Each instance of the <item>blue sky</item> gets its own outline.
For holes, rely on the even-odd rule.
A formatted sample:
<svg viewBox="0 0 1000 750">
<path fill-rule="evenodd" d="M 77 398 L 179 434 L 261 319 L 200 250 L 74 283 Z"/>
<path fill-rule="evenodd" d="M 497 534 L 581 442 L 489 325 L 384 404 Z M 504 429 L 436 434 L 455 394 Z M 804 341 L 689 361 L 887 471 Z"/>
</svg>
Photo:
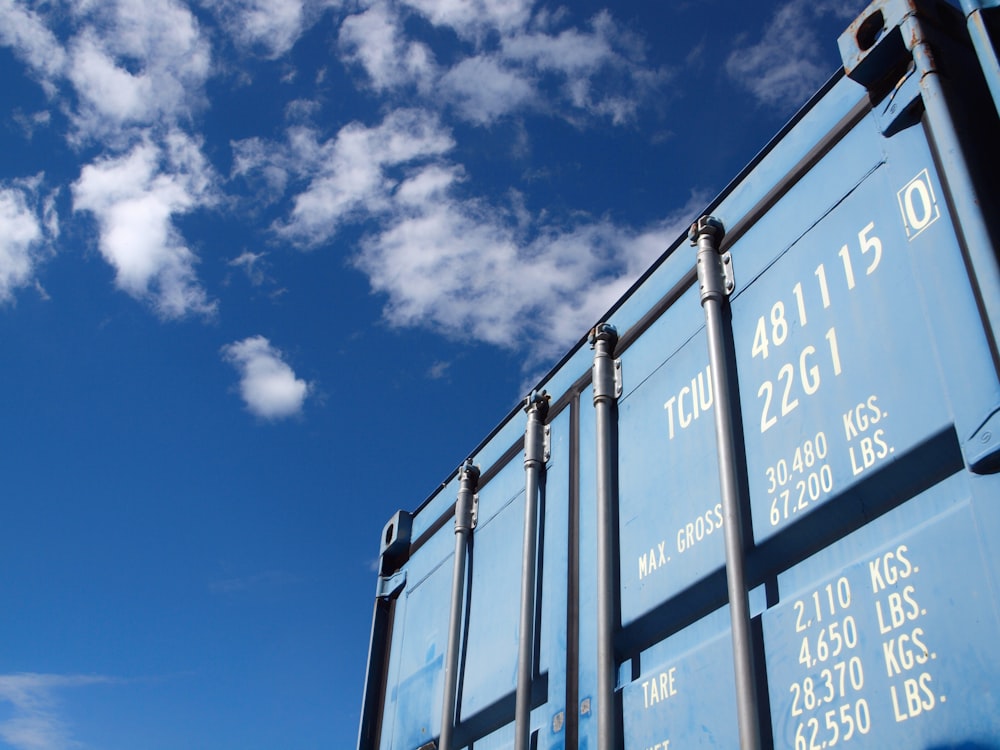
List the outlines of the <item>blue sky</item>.
<svg viewBox="0 0 1000 750">
<path fill-rule="evenodd" d="M 416 507 L 480 441 L 838 67 L 836 37 L 865 4 L 797 0 L 740 4 L 724 0 L 553 4 L 528 0 L 75 0 L 0 0 L 0 325 L 3 428 L 0 432 L 0 748 L 121 750 L 172 748 L 347 748 L 356 740 L 380 530 L 395 509 Z"/>
</svg>

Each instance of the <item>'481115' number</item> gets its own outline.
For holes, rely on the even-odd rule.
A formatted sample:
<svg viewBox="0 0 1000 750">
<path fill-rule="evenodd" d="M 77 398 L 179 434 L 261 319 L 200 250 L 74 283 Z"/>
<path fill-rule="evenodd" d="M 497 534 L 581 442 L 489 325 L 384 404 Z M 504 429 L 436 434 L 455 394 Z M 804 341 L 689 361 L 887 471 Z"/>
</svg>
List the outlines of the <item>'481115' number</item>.
<svg viewBox="0 0 1000 750">
<path fill-rule="evenodd" d="M 820 263 L 814 271 L 815 287 L 810 283 L 808 292 L 800 281 L 791 288 L 795 311 L 787 311 L 785 302 L 779 299 L 772 305 L 768 314 L 759 317 L 755 327 L 750 358 L 765 360 L 789 340 L 792 326 L 796 325 L 799 330 L 806 330 L 810 319 L 819 308 L 828 309 L 835 300 L 848 299 L 858 284 L 854 257 L 860 250 L 861 261 L 868 261 L 864 268 L 864 276 L 872 275 L 880 265 L 883 255 L 883 242 L 874 234 L 875 224 L 870 222 L 857 234 L 858 246 L 853 252 L 847 243 L 840 248 L 838 255 L 843 272 L 843 287 L 836 280 L 836 275 L 831 270 L 829 281 L 826 263 Z M 838 377 L 842 371 L 840 348 L 835 327 L 829 327 L 824 334 L 828 356 L 823 356 L 813 344 L 806 345 L 779 367 L 776 379 L 764 380 L 758 391 L 758 398 L 763 400 L 760 423 L 761 433 L 765 432 L 798 407 L 800 396 L 811 396 L 819 390 L 824 371 Z"/>
</svg>

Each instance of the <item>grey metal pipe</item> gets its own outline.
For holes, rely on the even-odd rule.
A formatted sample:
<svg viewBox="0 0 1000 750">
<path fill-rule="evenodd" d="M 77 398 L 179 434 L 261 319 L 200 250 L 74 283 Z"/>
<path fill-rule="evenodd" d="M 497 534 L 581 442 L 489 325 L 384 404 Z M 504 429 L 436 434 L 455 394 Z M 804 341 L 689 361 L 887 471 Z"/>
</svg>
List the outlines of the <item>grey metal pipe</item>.
<svg viewBox="0 0 1000 750">
<path fill-rule="evenodd" d="M 455 510 L 455 553 L 448 639 L 444 679 L 444 695 L 440 736 L 437 750 L 451 750 L 456 710 L 458 682 L 458 668 L 461 643 L 467 557 L 469 543 L 474 524 L 474 499 L 480 474 L 479 470 L 469 458 L 459 470 L 460 481 Z"/>
<path fill-rule="evenodd" d="M 532 683 L 534 674 L 535 612 L 537 553 L 539 521 L 539 496 L 541 476 L 545 466 L 545 420 L 548 413 L 549 398 L 547 393 L 532 392 L 526 401 L 527 423 L 525 437 L 524 465 L 525 471 L 525 512 L 522 561 L 521 598 L 515 716 L 515 750 L 529 750 L 531 730 L 530 722 Z"/>
<path fill-rule="evenodd" d="M 982 0 L 962 0 L 961 4 L 966 16 L 968 30 L 973 45 L 985 75 L 996 109 L 1000 114 L 1000 62 L 989 31 L 987 27 Z"/>
<path fill-rule="evenodd" d="M 722 506 L 728 592 L 730 606 L 739 735 L 741 750 L 757 750 L 761 747 L 757 692 L 754 670 L 748 594 L 745 580 L 743 526 L 737 478 L 735 434 L 733 424 L 733 402 L 729 392 L 729 378 L 723 318 L 723 309 L 733 288 L 732 281 L 727 281 L 724 265 L 730 263 L 728 254 L 720 255 L 718 250 L 724 231 L 721 223 L 713 217 L 703 217 L 691 227 L 690 239 L 697 248 L 697 269 L 705 318 L 713 389 L 715 394 L 715 420 Z"/>
<path fill-rule="evenodd" d="M 614 513 L 613 431 L 617 396 L 614 353 L 618 338 L 617 330 L 609 324 L 601 324 L 592 330 L 589 339 L 594 352 L 593 379 L 593 398 L 595 410 L 596 447 L 597 557 L 597 662 L 598 684 L 596 697 L 598 721 L 598 750 L 617 750 L 614 692 L 616 684 L 616 669 L 614 647 L 617 583 L 614 543 L 615 522 Z"/>
<path fill-rule="evenodd" d="M 959 234 L 974 273 L 970 275 L 991 330 L 1000 330 L 1000 266 L 997 262 L 995 244 L 983 212 L 986 204 L 969 176 L 972 171 L 953 120 L 946 90 L 918 14 L 910 13 L 901 20 L 900 28 L 912 54 L 920 80 L 926 116 L 924 124 L 935 154 L 952 210 L 955 214 L 954 225 Z M 1000 353 L 994 349 L 995 366 L 1000 367 Z"/>
</svg>

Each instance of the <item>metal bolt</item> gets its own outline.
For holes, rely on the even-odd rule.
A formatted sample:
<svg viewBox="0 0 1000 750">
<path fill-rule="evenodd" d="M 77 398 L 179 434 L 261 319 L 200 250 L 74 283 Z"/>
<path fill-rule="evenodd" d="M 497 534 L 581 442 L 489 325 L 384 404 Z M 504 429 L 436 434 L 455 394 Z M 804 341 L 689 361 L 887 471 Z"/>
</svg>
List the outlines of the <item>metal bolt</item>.
<svg viewBox="0 0 1000 750">
<path fill-rule="evenodd" d="M 688 235 L 691 244 L 697 244 L 698 237 L 704 233 L 717 234 L 720 240 L 725 231 L 722 222 L 713 216 L 703 216 L 691 225 Z"/>
</svg>

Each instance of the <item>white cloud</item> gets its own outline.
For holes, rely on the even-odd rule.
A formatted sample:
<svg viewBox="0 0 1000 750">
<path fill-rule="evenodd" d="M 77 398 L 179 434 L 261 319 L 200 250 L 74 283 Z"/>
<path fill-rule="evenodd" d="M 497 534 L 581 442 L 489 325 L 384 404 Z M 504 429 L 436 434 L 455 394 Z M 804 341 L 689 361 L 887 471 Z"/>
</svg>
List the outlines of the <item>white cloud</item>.
<svg viewBox="0 0 1000 750">
<path fill-rule="evenodd" d="M 0 303 L 13 302 L 15 290 L 34 284 L 37 265 L 51 252 L 49 243 L 58 236 L 58 221 L 54 206 L 54 194 L 41 201 L 39 197 L 41 179 L 41 175 L 31 179 L 0 183 Z"/>
<path fill-rule="evenodd" d="M 441 80 L 439 91 L 449 100 L 454 102 L 459 115 L 468 121 L 482 125 L 490 124 L 504 114 L 521 109 L 535 97 L 534 83 L 515 70 L 506 69 L 496 57 L 479 56 L 465 59 L 448 71 Z"/>
<path fill-rule="evenodd" d="M 172 318 L 213 309 L 194 274 L 195 255 L 183 243 L 171 219 L 214 202 L 211 172 L 195 141 L 178 130 L 178 123 L 186 123 L 204 104 L 204 86 L 211 69 L 210 47 L 190 9 L 176 0 L 71 0 L 55 6 L 0 0 L 0 38 L 24 61 L 56 104 L 68 115 L 71 125 L 67 138 L 75 147 L 96 142 L 106 148 L 107 155 L 84 167 L 73 189 L 75 211 L 93 211 L 101 228 L 100 247 L 102 255 L 115 269 L 117 286 L 135 297 L 149 300 L 163 317 Z"/>
<path fill-rule="evenodd" d="M 0 39 L 25 61 L 50 97 L 59 98 L 75 126 L 74 140 L 87 141 L 92 139 L 127 140 L 122 128 L 173 124 L 186 119 L 204 103 L 203 87 L 210 71 L 210 49 L 192 12 L 175 0 L 119 0 L 103 3 L 76 0 L 50 17 L 10 0 L 0 0 Z M 66 83 L 72 88 L 76 98 L 60 95 Z M 53 31 L 59 27 L 62 38 Z"/>
<path fill-rule="evenodd" d="M 564 16 L 541 13 L 531 20 L 531 3 L 476 0 L 395 3 L 377 0 L 360 13 L 349 15 L 342 23 L 339 34 L 340 49 L 344 61 L 362 67 L 372 88 L 381 93 L 411 86 L 433 106 L 451 105 L 458 116 L 474 124 L 488 125 L 503 116 L 528 109 L 543 109 L 548 113 L 576 119 L 581 114 L 611 119 L 617 125 L 631 120 L 640 107 L 670 79 L 668 71 L 647 67 L 640 38 L 624 29 L 605 10 L 589 20 L 589 29 L 556 29 Z M 473 53 L 458 57 L 448 68 L 438 62 L 431 47 L 407 37 L 406 18 L 415 11 L 471 43 Z"/>
<path fill-rule="evenodd" d="M 233 154 L 230 178 L 242 177 L 252 182 L 262 180 L 263 190 L 258 190 L 257 201 L 262 199 L 268 202 L 278 199 L 285 191 L 289 177 L 289 167 L 288 160 L 281 157 L 274 145 L 259 138 L 254 137 L 230 143 Z"/>
<path fill-rule="evenodd" d="M 80 745 L 73 738 L 69 727 L 59 714 L 56 693 L 63 689 L 115 682 L 112 678 L 96 675 L 66 675 L 22 673 L 0 676 L 0 703 L 8 703 L 11 707 L 10 715 L 0 721 L 0 739 L 9 746 L 18 750 L 66 750 Z"/>
<path fill-rule="evenodd" d="M 361 13 L 349 16 L 342 23 L 339 34 L 339 43 L 345 61 L 363 67 L 372 87 L 379 92 L 403 86 L 414 85 L 420 90 L 429 91 L 433 81 L 437 74 L 433 54 L 425 44 L 405 39 L 401 19 L 396 10 L 384 2 L 377 2 Z"/>
<path fill-rule="evenodd" d="M 438 380 L 447 378 L 452 363 L 447 361 L 435 361 L 427 371 L 427 377 L 432 380 Z"/>
<path fill-rule="evenodd" d="M 606 10 L 591 18 L 589 30 L 565 29 L 557 33 L 546 31 L 522 32 L 502 40 L 502 55 L 509 63 L 527 67 L 544 82 L 546 76 L 553 79 L 565 102 L 573 108 L 597 117 L 609 117 L 615 125 L 628 122 L 653 93 L 662 88 L 672 75 L 669 71 L 646 66 L 644 45 L 639 38 L 619 25 Z"/>
<path fill-rule="evenodd" d="M 272 346 L 267 338 L 257 335 L 225 346 L 222 350 L 223 358 L 236 367 L 240 374 L 240 393 L 249 411 L 259 417 L 269 420 L 274 420 L 293 416 L 301 412 L 305 400 L 313 388 L 305 381 L 297 378 L 291 367 L 285 363 L 281 352 Z"/>
<path fill-rule="evenodd" d="M 265 283 L 268 279 L 266 271 L 266 261 L 263 261 L 267 253 L 254 253 L 248 250 L 228 262 L 231 267 L 240 268 L 244 271 L 248 279 L 253 286 L 260 286 Z"/>
<path fill-rule="evenodd" d="M 600 35 L 584 33 L 576 29 L 567 29 L 555 35 L 540 32 L 519 34 L 504 40 L 504 51 L 506 56 L 513 60 L 532 63 L 542 69 L 562 71 L 567 74 L 590 72 L 613 56 L 610 46 Z"/>
<path fill-rule="evenodd" d="M 480 39 L 493 31 L 508 33 L 524 27 L 530 19 L 534 0 L 404 0 L 405 4 L 416 10 L 437 26 L 450 28 L 463 39 Z"/>
<path fill-rule="evenodd" d="M 474 339 L 507 348 L 527 348 L 535 358 L 551 357 L 580 338 L 605 310 L 636 280 L 641 272 L 689 225 L 698 198 L 666 221 L 638 232 L 606 221 L 582 220 L 568 227 L 547 227 L 540 219 L 524 215 L 516 205 L 508 208 L 454 197 L 451 190 L 457 179 L 440 167 L 431 166 L 410 178 L 394 193 L 398 202 L 396 216 L 383 230 L 369 235 L 354 263 L 369 276 L 373 290 L 386 295 L 385 317 L 391 325 L 427 327 L 452 337 Z"/>
<path fill-rule="evenodd" d="M 318 142 L 313 131 L 290 129 L 288 145 L 281 149 L 255 144 L 251 151 L 263 160 L 266 152 L 292 175 L 311 175 L 306 188 L 292 198 L 293 210 L 275 231 L 307 247 L 330 240 L 344 224 L 367 226 L 353 265 L 368 275 L 373 291 L 385 295 L 384 317 L 393 326 L 423 326 L 452 337 L 473 339 L 504 347 L 523 347 L 544 358 L 577 340 L 669 244 L 688 227 L 703 195 L 666 220 L 638 231 L 606 220 L 578 217 L 560 226 L 544 214 L 534 217 L 514 194 L 503 204 L 464 196 L 465 170 L 446 158 L 453 145 L 450 135 L 431 114 L 417 110 L 398 110 L 372 128 L 353 122 L 325 143 Z M 252 159 L 254 170 L 267 166 Z"/>
<path fill-rule="evenodd" d="M 741 43 L 732 51 L 726 61 L 726 70 L 733 79 L 746 88 L 765 106 L 787 109 L 799 106 L 833 73 L 822 59 L 820 52 L 823 48 L 815 30 L 817 18 L 829 14 L 848 20 L 854 17 L 858 9 L 840 2 L 822 1 L 790 0 L 778 7 L 758 41 L 751 43 Z"/>
<path fill-rule="evenodd" d="M 322 105 L 320 101 L 313 99 L 296 99 L 289 102 L 285 107 L 285 120 L 291 122 L 307 122 L 312 120 L 321 110 Z"/>
<path fill-rule="evenodd" d="M 274 58 L 282 56 L 292 48 L 304 29 L 306 18 L 303 0 L 218 0 L 208 3 L 227 32 L 242 46 L 262 49 L 267 57 Z"/>
<path fill-rule="evenodd" d="M 105 8 L 83 17 L 82 29 L 69 45 L 73 61 L 69 76 L 82 102 L 77 123 L 85 134 L 106 136 L 125 125 L 175 122 L 188 117 L 196 107 L 201 106 L 202 90 L 210 70 L 210 48 L 190 10 L 173 0 L 118 0 L 109 6 L 82 4 L 78 8 Z"/>
<path fill-rule="evenodd" d="M 28 140 L 32 139 L 37 130 L 47 128 L 51 123 L 51 112 L 48 110 L 40 110 L 29 115 L 25 113 L 18 108 L 13 111 L 11 116 L 13 121 L 19 126 Z"/>
<path fill-rule="evenodd" d="M 323 143 L 318 142 L 313 131 L 295 128 L 290 131 L 288 155 L 277 157 L 291 164 L 297 173 L 314 173 L 307 187 L 294 198 L 294 206 L 288 220 L 277 228 L 280 234 L 305 246 L 317 245 L 333 236 L 344 221 L 380 213 L 389 207 L 389 194 L 396 181 L 387 173 L 391 168 L 442 154 L 453 147 L 453 139 L 432 114 L 419 110 L 398 110 L 391 113 L 377 126 L 369 127 L 356 123 L 344 126 L 335 137 Z"/>
<path fill-rule="evenodd" d="M 151 104 L 153 81 L 149 75 L 142 74 L 136 75 L 118 66 L 99 40 L 90 33 L 85 33 L 74 42 L 71 58 L 70 77 L 82 99 L 91 117 L 102 117 L 116 124 L 146 119 Z"/>
<path fill-rule="evenodd" d="M 319 20 L 327 9 L 337 9 L 345 5 L 345 0 L 198 0 L 200 5 L 211 10 L 219 24 L 239 48 L 272 60 L 285 56 L 292 50 L 303 34 Z"/>
<path fill-rule="evenodd" d="M 66 54 L 58 40 L 46 25 L 45 19 L 33 10 L 26 8 L 12 0 L 0 0 L 0 40 L 4 45 L 12 47 L 15 52 L 40 78 L 48 94 L 52 95 L 55 90 L 52 81 L 62 74 L 66 66 Z"/>
<path fill-rule="evenodd" d="M 211 171 L 195 142 L 182 133 L 174 132 L 167 137 L 163 148 L 145 140 L 123 156 L 104 158 L 84 167 L 79 178 L 72 186 L 74 211 L 90 211 L 96 216 L 100 232 L 98 245 L 102 256 L 116 270 L 116 286 L 133 297 L 149 302 L 163 318 L 178 318 L 193 313 L 207 314 L 215 310 L 195 275 L 196 256 L 185 244 L 173 223 L 173 218 L 214 202 Z"/>
</svg>

